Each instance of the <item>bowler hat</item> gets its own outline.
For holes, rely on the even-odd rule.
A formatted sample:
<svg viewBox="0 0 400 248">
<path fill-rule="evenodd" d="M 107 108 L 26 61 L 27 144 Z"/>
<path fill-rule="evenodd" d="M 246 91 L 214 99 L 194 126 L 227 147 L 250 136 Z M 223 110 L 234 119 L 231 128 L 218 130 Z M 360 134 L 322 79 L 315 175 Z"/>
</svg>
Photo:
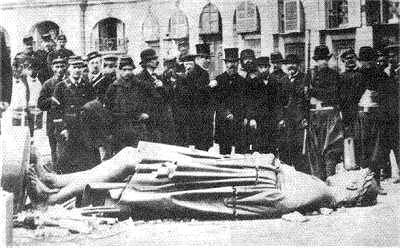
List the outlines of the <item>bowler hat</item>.
<svg viewBox="0 0 400 248">
<path fill-rule="evenodd" d="M 259 57 L 255 60 L 255 64 L 258 66 L 264 65 L 262 66 L 267 66 L 271 65 L 269 63 L 269 57 L 265 56 L 261 57 Z"/>
<path fill-rule="evenodd" d="M 239 60 L 238 53 L 238 48 L 227 48 L 225 49 L 224 50 L 225 56 L 223 60 L 228 61 L 237 61 Z"/>
<path fill-rule="evenodd" d="M 328 60 L 330 59 L 332 55 L 330 53 L 329 48 L 325 45 L 320 45 L 315 47 L 314 52 L 313 60 Z"/>
<path fill-rule="evenodd" d="M 154 59 L 156 59 L 159 57 L 156 55 L 156 51 L 153 49 L 149 48 L 144 50 L 140 53 L 141 62 L 139 63 L 142 65 Z"/>
<path fill-rule="evenodd" d="M 376 52 L 372 47 L 368 46 L 362 46 L 359 51 L 359 55 L 358 57 L 360 61 L 371 61 L 376 60 L 377 56 Z"/>
<path fill-rule="evenodd" d="M 46 34 L 41 35 L 41 37 L 44 42 L 48 42 L 51 41 L 51 35 L 48 33 L 44 33 Z"/>
<path fill-rule="evenodd" d="M 63 34 L 61 34 L 57 36 L 57 40 L 65 40 L 66 42 L 67 39 L 65 35 Z"/>
<path fill-rule="evenodd" d="M 210 48 L 209 44 L 196 44 L 196 56 L 199 56 L 210 57 Z"/>
<path fill-rule="evenodd" d="M 84 62 L 82 58 L 80 57 L 82 56 L 70 56 L 68 59 L 68 65 L 84 65 Z"/>
<path fill-rule="evenodd" d="M 128 56 L 124 56 L 120 58 L 119 67 L 119 69 L 121 69 L 125 66 L 132 66 L 134 70 L 136 68 L 135 66 L 132 58 Z"/>
<path fill-rule="evenodd" d="M 65 59 L 61 57 L 58 57 L 52 60 L 52 65 L 59 64 L 66 64 L 66 60 Z"/>
<path fill-rule="evenodd" d="M 300 63 L 300 60 L 298 56 L 296 55 L 298 54 L 288 54 L 285 56 L 285 60 L 282 62 L 285 64 L 296 64 Z"/>
<path fill-rule="evenodd" d="M 96 58 L 101 57 L 101 54 L 99 52 L 95 51 L 88 53 L 87 56 L 87 60 L 88 62 L 93 59 Z"/>
<path fill-rule="evenodd" d="M 194 61 L 195 55 L 188 54 L 183 56 L 182 56 L 180 60 L 181 62 L 185 62 Z"/>
<path fill-rule="evenodd" d="M 117 62 L 118 60 L 118 56 L 112 54 L 108 54 L 108 55 L 103 56 L 103 60 L 106 61 L 110 61 Z"/>
<path fill-rule="evenodd" d="M 346 58 L 347 56 L 352 55 L 356 56 L 356 54 L 354 50 L 355 49 L 349 48 L 345 50 L 344 50 L 340 56 L 340 57 L 342 60 Z"/>
<path fill-rule="evenodd" d="M 270 57 L 271 63 L 278 63 L 282 62 L 283 58 L 281 53 L 278 51 L 279 52 L 274 52 L 270 54 Z"/>
<path fill-rule="evenodd" d="M 31 35 L 28 35 L 24 36 L 22 41 L 23 41 L 24 44 L 28 45 L 32 45 L 33 43 L 33 36 Z"/>
<path fill-rule="evenodd" d="M 392 44 L 394 45 L 389 45 L 384 48 L 384 53 L 386 56 L 390 54 L 388 53 L 392 53 L 397 54 L 397 56 L 399 55 L 400 51 L 400 44 Z"/>
<path fill-rule="evenodd" d="M 255 58 L 255 54 L 253 50 L 251 49 L 245 49 L 241 51 L 240 54 L 240 60 L 248 59 L 252 59 L 254 60 Z"/>
</svg>

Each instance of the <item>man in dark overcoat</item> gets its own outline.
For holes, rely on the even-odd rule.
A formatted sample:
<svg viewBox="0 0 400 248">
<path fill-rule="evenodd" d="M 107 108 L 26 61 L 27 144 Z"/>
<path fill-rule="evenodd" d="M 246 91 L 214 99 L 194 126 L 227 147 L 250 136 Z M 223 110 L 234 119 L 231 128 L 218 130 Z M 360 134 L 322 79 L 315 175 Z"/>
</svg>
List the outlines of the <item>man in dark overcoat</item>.
<svg viewBox="0 0 400 248">
<path fill-rule="evenodd" d="M 241 134 L 243 124 L 244 110 L 244 93 L 245 81 L 238 73 L 239 54 L 237 48 L 227 48 L 225 51 L 225 55 L 224 62 L 225 60 L 226 71 L 216 77 L 217 85 L 213 90 L 215 100 L 216 112 L 216 120 L 215 141 L 220 145 L 220 154 L 230 154 L 232 147 L 235 147 L 235 152 L 240 152 L 239 141 Z"/>
</svg>

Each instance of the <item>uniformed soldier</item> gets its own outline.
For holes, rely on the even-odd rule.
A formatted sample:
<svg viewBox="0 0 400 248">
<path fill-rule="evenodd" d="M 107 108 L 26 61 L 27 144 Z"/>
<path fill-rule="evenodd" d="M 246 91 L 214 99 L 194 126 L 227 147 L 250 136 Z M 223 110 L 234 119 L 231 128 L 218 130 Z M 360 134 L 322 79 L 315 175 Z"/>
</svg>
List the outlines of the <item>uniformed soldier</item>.
<svg viewBox="0 0 400 248">
<path fill-rule="evenodd" d="M 258 141 L 258 129 L 259 123 L 257 123 L 257 109 L 260 102 L 262 98 L 262 89 L 261 83 L 258 77 L 254 51 L 250 49 L 245 49 L 240 52 L 240 63 L 239 74 L 245 81 L 245 104 L 244 102 L 245 113 L 243 123 L 243 128 L 241 140 L 244 152 L 249 152 L 253 151 Z"/>
<path fill-rule="evenodd" d="M 331 56 L 328 47 L 322 45 L 315 47 L 313 59 L 318 64 L 312 74 L 309 86 L 307 90 L 310 100 L 310 109 L 308 135 L 308 145 L 307 150 L 310 162 L 310 170 L 312 174 L 323 180 L 335 173 L 336 165 L 341 161 L 341 157 L 343 153 L 343 138 L 342 125 L 338 109 L 338 88 L 339 76 L 336 71 L 328 67 L 328 62 Z"/>
<path fill-rule="evenodd" d="M 92 52 L 87 55 L 88 65 L 88 76 L 89 84 L 91 85 L 94 92 L 98 101 L 102 103 L 104 102 L 105 93 L 109 86 L 110 85 L 114 82 L 116 78 L 115 77 L 112 73 L 104 74 L 103 75 L 101 53 L 100 55 L 97 51 L 93 51 L 95 52 Z"/>
<path fill-rule="evenodd" d="M 191 145 L 194 145 L 196 149 L 207 150 L 213 145 L 213 114 L 214 114 L 211 88 L 216 85 L 211 84 L 208 70 L 210 63 L 210 48 L 208 44 L 197 44 L 195 58 L 194 57 L 195 64 L 192 70 L 188 75 L 187 81 L 190 86 L 190 100 L 191 98 L 190 111 L 191 129 L 190 133 Z"/>
<path fill-rule="evenodd" d="M 270 54 L 270 58 L 272 67 L 271 71 L 271 77 L 279 81 L 282 77 L 286 76 L 285 72 L 282 69 L 282 64 L 283 58 L 281 53 L 279 52 L 274 52 Z"/>
<path fill-rule="evenodd" d="M 215 96 L 216 114 L 216 120 L 215 141 L 220 147 L 220 154 L 230 154 L 232 147 L 235 147 L 235 152 L 241 152 L 240 141 L 244 116 L 244 105 L 245 81 L 238 73 L 239 53 L 237 48 L 224 48 L 225 56 L 224 61 L 225 63 L 226 71 L 216 77 L 217 85 L 213 90 L 214 98 Z"/>
<path fill-rule="evenodd" d="M 131 146 L 136 147 L 140 140 L 146 141 L 150 141 L 150 136 L 147 130 L 147 126 L 150 116 L 146 111 L 145 100 L 145 90 L 141 82 L 135 77 L 133 72 L 135 68 L 134 62 L 131 57 L 125 56 L 127 57 L 121 57 L 119 65 L 120 77 L 110 85 L 106 93 L 105 102 L 106 108 L 111 112 L 112 120 L 111 130 L 113 137 L 113 152 L 116 153 L 126 146 Z"/>
<path fill-rule="evenodd" d="M 384 108 L 385 104 L 384 99 L 387 88 L 387 75 L 383 72 L 378 70 L 376 63 L 377 55 L 374 49 L 368 46 L 360 47 L 359 53 L 360 71 L 364 76 L 363 93 L 358 103 L 359 109 L 358 117 L 359 119 L 359 138 L 361 145 L 361 161 L 360 166 L 364 168 L 368 167 L 376 175 L 374 175 L 379 187 L 380 185 L 380 170 L 384 160 L 385 153 L 385 149 L 383 141 L 385 122 L 384 118 L 385 118 Z M 381 187 L 378 193 L 382 194 L 387 194 Z"/>
<path fill-rule="evenodd" d="M 38 99 L 38 107 L 43 111 L 47 111 L 47 129 L 46 129 L 51 151 L 52 160 L 53 166 L 57 161 L 57 142 L 55 130 L 55 126 L 54 121 L 56 113 L 55 112 L 56 106 L 61 103 L 53 96 L 56 85 L 64 79 L 66 68 L 66 63 L 65 59 L 61 58 L 55 58 L 52 63 L 53 77 L 49 79 L 44 83 Z"/>
<path fill-rule="evenodd" d="M 94 99 L 93 92 L 90 85 L 82 77 L 82 67 L 84 63 L 80 56 L 71 56 L 68 60 L 68 78 L 58 84 L 54 91 L 54 97 L 60 104 L 56 106 L 56 130 L 58 137 L 59 157 L 55 168 L 58 172 L 67 173 L 83 170 L 91 168 L 100 162 L 99 150 L 90 148 L 85 143 L 84 137 L 82 133 L 81 116 L 82 106 Z"/>
<path fill-rule="evenodd" d="M 278 121 L 282 113 L 282 106 L 280 94 L 280 82 L 277 76 L 271 76 L 270 70 L 269 57 L 260 57 L 255 60 L 258 72 L 257 76 L 260 93 L 258 98 L 258 102 L 254 105 L 258 130 L 256 150 L 265 153 L 275 153 L 278 147 L 277 142 L 278 135 L 277 131 Z"/>
<path fill-rule="evenodd" d="M 300 71 L 300 60 L 296 54 L 287 54 L 283 62 L 287 67 L 288 74 L 280 80 L 281 89 L 279 94 L 282 100 L 281 104 L 283 105 L 282 117 L 278 125 L 281 131 L 279 155 L 282 160 L 288 164 L 294 166 L 298 170 L 309 174 L 309 172 L 307 157 L 303 153 L 304 133 L 308 111 L 308 100 L 305 93 L 306 83 L 306 75 Z"/>
<path fill-rule="evenodd" d="M 34 51 L 33 44 L 33 39 L 32 35 L 27 35 L 23 37 L 24 50 L 16 54 L 14 60 L 19 56 L 24 55 L 24 56 L 37 59 L 38 57 L 37 53 Z"/>
<path fill-rule="evenodd" d="M 55 58 L 61 58 L 68 59 L 69 57 L 74 55 L 74 53 L 70 50 L 65 48 L 67 41 L 67 39 L 65 35 L 63 34 L 61 34 L 57 36 L 56 44 L 56 48 L 55 51 L 50 52 L 47 57 L 47 63 L 50 67 L 52 62 Z"/>
<path fill-rule="evenodd" d="M 39 80 L 43 83 L 49 79 L 51 77 L 52 73 L 52 65 L 48 65 L 47 61 L 47 57 L 50 52 L 54 51 L 54 42 L 51 38 L 50 34 L 46 33 L 41 36 L 42 40 L 42 49 L 40 49 L 36 51 L 38 55 L 40 63 L 40 67 L 38 76 Z"/>
<path fill-rule="evenodd" d="M 140 53 L 141 60 L 140 64 L 142 67 L 142 71 L 137 76 L 138 79 L 144 87 L 146 100 L 145 103 L 146 111 L 149 115 L 148 126 L 148 130 L 150 133 L 151 141 L 171 144 L 175 142 L 175 132 L 173 122 L 172 109 L 168 103 L 172 95 L 172 88 L 161 81 L 161 77 L 156 74 L 155 71 L 159 65 L 158 57 L 156 53 L 153 49 L 145 49 Z"/>
</svg>

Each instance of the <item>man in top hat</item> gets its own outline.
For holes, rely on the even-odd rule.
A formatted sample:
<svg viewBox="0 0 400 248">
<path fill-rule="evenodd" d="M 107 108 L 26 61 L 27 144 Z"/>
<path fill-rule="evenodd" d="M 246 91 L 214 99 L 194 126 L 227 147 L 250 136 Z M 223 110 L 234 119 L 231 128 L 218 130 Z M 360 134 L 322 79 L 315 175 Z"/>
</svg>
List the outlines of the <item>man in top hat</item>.
<svg viewBox="0 0 400 248">
<path fill-rule="evenodd" d="M 41 82 L 45 82 L 46 81 L 51 77 L 52 71 L 52 67 L 47 64 L 47 57 L 50 52 L 54 51 L 55 45 L 54 41 L 51 38 L 50 34 L 46 33 L 41 36 L 42 40 L 41 46 L 42 48 L 36 51 L 38 55 L 40 62 L 40 68 L 38 77 Z"/>
<path fill-rule="evenodd" d="M 315 47 L 313 59 L 318 64 L 311 75 L 306 91 L 310 99 L 309 126 L 307 134 L 308 147 L 305 151 L 309 153 L 310 161 L 310 170 L 312 174 L 323 180 L 335 173 L 336 166 L 340 161 L 343 151 L 343 140 L 342 125 L 338 109 L 339 100 L 338 97 L 338 90 L 339 76 L 336 71 L 328 67 L 328 62 L 331 57 L 329 49 L 324 45 Z"/>
<path fill-rule="evenodd" d="M 239 74 L 245 81 L 245 96 L 244 105 L 245 111 L 243 123 L 243 137 L 241 137 L 243 149 L 245 149 L 244 153 L 245 152 L 253 150 L 258 140 L 257 137 L 257 128 L 259 124 L 256 119 L 256 113 L 255 109 L 259 100 L 262 96 L 262 92 L 261 85 L 260 81 L 258 77 L 257 67 L 255 63 L 256 58 L 253 50 L 249 49 L 245 49 L 240 52 L 240 65 Z"/>
<path fill-rule="evenodd" d="M 362 93 L 358 105 L 359 107 L 358 118 L 360 130 L 358 139 L 361 147 L 361 161 L 360 165 L 363 169 L 367 167 L 374 172 L 376 181 L 378 182 L 378 186 L 380 186 L 380 170 L 384 160 L 384 156 L 388 154 L 384 145 L 383 140 L 385 133 L 386 116 L 385 115 L 385 98 L 387 94 L 388 79 L 386 73 L 378 70 L 376 63 L 377 57 L 376 51 L 371 47 L 365 46 L 360 48 L 359 52 L 360 72 L 363 74 L 364 78 L 362 86 L 360 90 Z M 379 194 L 386 194 L 381 187 Z"/>
<path fill-rule="evenodd" d="M 67 39 L 65 35 L 63 34 L 61 34 L 57 36 L 56 45 L 56 49 L 48 54 L 47 59 L 47 63 L 50 67 L 52 62 L 55 58 L 63 58 L 68 59 L 69 57 L 74 55 L 74 53 L 70 50 L 66 48 Z"/>
<path fill-rule="evenodd" d="M 213 90 L 213 94 L 215 99 L 216 113 L 215 141 L 220 147 L 220 154 L 230 154 L 233 146 L 236 152 L 241 152 L 242 147 L 240 142 L 244 113 L 243 102 L 244 98 L 245 80 L 238 74 L 239 56 L 237 48 L 224 48 L 225 55 L 224 59 L 226 71 L 216 77 L 217 85 Z"/>
<path fill-rule="evenodd" d="M 100 162 L 100 158 L 99 151 L 88 146 L 82 133 L 81 116 L 82 107 L 88 102 L 94 99 L 94 95 L 91 87 L 82 75 L 82 69 L 84 62 L 80 56 L 70 56 L 68 60 L 68 78 L 57 84 L 54 90 L 54 97 L 59 104 L 55 105 L 55 118 L 57 138 L 58 138 L 59 156 L 55 168 L 59 173 L 68 173 L 88 169 Z"/>
<path fill-rule="evenodd" d="M 56 148 L 57 142 L 55 130 L 55 126 L 54 121 L 56 113 L 55 112 L 56 106 L 61 103 L 53 96 L 56 85 L 63 80 L 65 75 L 66 69 L 66 60 L 62 58 L 55 58 L 52 63 L 53 76 L 44 83 L 39 95 L 38 102 L 38 107 L 43 111 L 47 111 L 47 128 L 46 130 L 49 141 L 50 146 L 53 165 L 57 162 L 57 153 Z"/>
<path fill-rule="evenodd" d="M 123 56 L 120 60 L 119 65 L 120 77 L 110 85 L 106 93 L 105 102 L 105 107 L 110 111 L 112 118 L 112 122 L 111 129 L 113 145 L 113 153 L 116 153 L 125 147 L 130 146 L 136 147 L 140 140 L 149 141 L 151 137 L 147 129 L 147 125 L 150 118 L 151 118 L 146 109 L 146 90 L 134 74 L 135 65 L 131 57 L 127 56 Z"/>
<path fill-rule="evenodd" d="M 212 93 L 211 89 L 215 86 L 215 81 L 211 84 L 208 70 L 210 63 L 210 48 L 208 44 L 196 44 L 196 52 L 194 59 L 195 64 L 191 72 L 188 74 L 187 79 L 190 89 L 190 102 L 189 106 L 190 110 L 191 129 L 190 134 L 190 145 L 194 145 L 196 149 L 207 150 L 213 145 L 213 111 Z"/>
<path fill-rule="evenodd" d="M 148 130 L 150 133 L 151 141 L 171 144 L 175 142 L 175 133 L 172 114 L 172 109 L 169 103 L 172 95 L 172 89 L 162 81 L 155 71 L 159 65 L 158 57 L 154 49 L 145 49 L 140 53 L 141 60 L 140 64 L 142 68 L 141 72 L 137 74 L 137 78 L 143 87 L 146 100 L 144 104 L 146 111 L 149 115 L 148 126 Z"/>
<path fill-rule="evenodd" d="M 286 76 L 286 75 L 282 69 L 282 65 L 283 59 L 282 54 L 278 51 L 276 52 L 272 52 L 270 55 L 271 62 L 272 68 L 271 77 L 279 81 L 282 77 Z"/>
<path fill-rule="evenodd" d="M 307 163 L 307 157 L 302 153 L 303 147 L 305 125 L 308 113 L 308 100 L 305 93 L 306 81 L 306 77 L 304 73 L 300 71 L 300 60 L 296 54 L 287 54 L 282 62 L 286 65 L 288 74 L 281 78 L 280 82 L 281 86 L 280 96 L 283 109 L 281 118 L 278 124 L 282 135 L 279 138 L 279 147 L 280 159 L 286 163 L 295 167 L 296 169 L 305 173 L 310 173 Z"/>
</svg>

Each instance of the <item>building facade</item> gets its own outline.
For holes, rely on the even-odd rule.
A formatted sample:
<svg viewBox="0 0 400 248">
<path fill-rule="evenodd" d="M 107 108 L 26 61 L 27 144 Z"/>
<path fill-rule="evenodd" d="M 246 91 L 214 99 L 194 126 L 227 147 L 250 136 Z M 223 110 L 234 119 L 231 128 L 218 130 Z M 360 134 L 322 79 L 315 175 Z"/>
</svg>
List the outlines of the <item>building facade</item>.
<svg viewBox="0 0 400 248">
<path fill-rule="evenodd" d="M 5 32 L 12 56 L 22 49 L 22 37 L 29 33 L 33 35 L 37 48 L 41 43 L 41 35 L 48 32 L 54 37 L 61 32 L 68 37 L 67 47 L 77 54 L 85 54 L 93 50 L 98 50 L 103 53 L 127 54 L 133 56 L 138 64 L 140 51 L 145 48 L 152 47 L 163 57 L 177 54 L 179 49 L 185 48 L 194 53 L 196 43 L 210 43 L 212 58 L 212 75 L 214 76 L 223 70 L 223 49 L 229 47 L 252 48 L 258 56 L 267 55 L 274 51 L 279 51 L 283 54 L 298 53 L 306 65 L 309 59 L 309 45 L 312 54 L 314 45 L 326 44 L 333 53 L 332 64 L 340 65 L 338 57 L 344 48 L 351 47 L 358 51 L 359 47 L 369 45 L 380 49 L 388 44 L 399 43 L 399 26 L 400 0 L 179 0 L 19 0 L 1 0 L 0 5 L 0 31 Z"/>
</svg>

